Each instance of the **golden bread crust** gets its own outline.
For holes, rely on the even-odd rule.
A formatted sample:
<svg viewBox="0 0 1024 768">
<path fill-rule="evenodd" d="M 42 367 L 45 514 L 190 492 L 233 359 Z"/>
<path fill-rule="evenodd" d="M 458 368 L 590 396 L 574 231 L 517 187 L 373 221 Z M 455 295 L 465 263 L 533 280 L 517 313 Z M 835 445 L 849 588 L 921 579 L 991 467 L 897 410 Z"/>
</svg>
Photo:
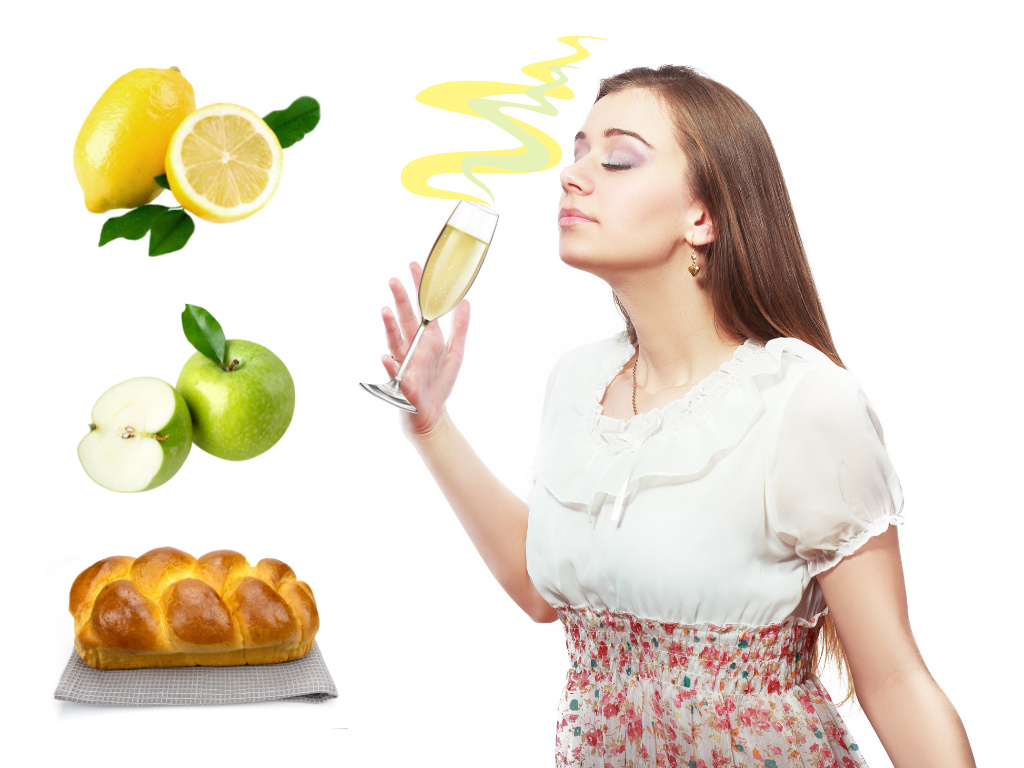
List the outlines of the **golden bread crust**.
<svg viewBox="0 0 1024 768">
<path fill-rule="evenodd" d="M 191 577 L 174 583 L 164 592 L 162 601 L 169 631 L 173 634 L 179 650 L 210 652 L 216 650 L 233 650 L 241 645 L 241 633 L 233 621 L 229 610 L 215 590 L 203 581 Z M 191 646 L 186 650 L 183 645 Z"/>
<path fill-rule="evenodd" d="M 223 549 L 195 558 L 181 550 L 165 547 L 152 550 L 137 558 L 111 556 L 92 565 L 75 578 L 69 597 L 69 609 L 75 620 L 75 648 L 87 664 L 99 669 L 125 669 L 151 667 L 212 666 L 277 663 L 302 657 L 310 650 L 320 625 L 312 590 L 283 562 L 267 558 L 252 567 L 241 553 Z"/>
</svg>

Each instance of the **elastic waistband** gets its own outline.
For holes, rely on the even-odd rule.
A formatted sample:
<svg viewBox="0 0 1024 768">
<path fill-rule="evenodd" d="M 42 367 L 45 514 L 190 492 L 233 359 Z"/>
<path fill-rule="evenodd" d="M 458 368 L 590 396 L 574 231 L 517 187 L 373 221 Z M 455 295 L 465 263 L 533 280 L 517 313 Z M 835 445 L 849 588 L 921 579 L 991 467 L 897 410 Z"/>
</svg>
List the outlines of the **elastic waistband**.
<svg viewBox="0 0 1024 768">
<path fill-rule="evenodd" d="M 813 644 L 828 608 L 808 619 L 792 617 L 782 622 L 766 625 L 670 623 L 636 617 L 631 614 L 584 607 L 555 606 L 566 633 L 566 642 L 572 666 L 568 674 L 573 687 L 586 687 L 605 681 L 610 675 L 635 680 L 653 680 L 691 690 L 706 689 L 731 693 L 782 693 L 803 682 L 811 672 Z"/>
</svg>

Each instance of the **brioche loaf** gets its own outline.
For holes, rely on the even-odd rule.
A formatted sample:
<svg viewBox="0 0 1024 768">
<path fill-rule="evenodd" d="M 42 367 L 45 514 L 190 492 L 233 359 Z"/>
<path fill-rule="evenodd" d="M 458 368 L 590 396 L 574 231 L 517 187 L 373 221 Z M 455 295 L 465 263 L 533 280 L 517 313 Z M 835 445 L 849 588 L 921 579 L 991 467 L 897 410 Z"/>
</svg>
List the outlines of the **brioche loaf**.
<svg viewBox="0 0 1024 768">
<path fill-rule="evenodd" d="M 310 586 L 296 578 L 290 566 L 269 557 L 251 567 L 244 556 L 231 550 L 217 550 L 196 558 L 178 549 L 166 547 L 151 550 L 140 557 L 109 557 L 90 566 L 76 578 L 70 590 L 69 609 L 75 620 L 75 648 L 87 664 L 98 669 L 125 669 L 149 667 L 216 666 L 277 663 L 303 657 L 311 648 L 320 622 Z"/>
</svg>

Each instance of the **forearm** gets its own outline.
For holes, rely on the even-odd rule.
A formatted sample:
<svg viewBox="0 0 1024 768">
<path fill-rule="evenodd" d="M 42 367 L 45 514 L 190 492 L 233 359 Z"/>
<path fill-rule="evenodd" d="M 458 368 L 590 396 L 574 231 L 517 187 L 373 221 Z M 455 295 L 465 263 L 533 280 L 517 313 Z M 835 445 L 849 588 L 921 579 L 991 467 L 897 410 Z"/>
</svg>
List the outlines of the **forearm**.
<svg viewBox="0 0 1024 768">
<path fill-rule="evenodd" d="M 509 596 L 535 621 L 545 622 L 555 621 L 557 614 L 535 588 L 527 573 L 525 547 L 529 509 L 527 504 L 513 493 L 486 467 L 445 413 L 438 421 L 438 427 L 430 434 L 422 436 L 408 435 L 410 439 L 490 571 Z"/>
<path fill-rule="evenodd" d="M 920 669 L 896 675 L 887 683 L 872 691 L 862 692 L 858 686 L 858 697 L 866 714 L 895 768 L 975 768 L 975 762 L 964 726 L 952 704 L 926 669 Z"/>
</svg>

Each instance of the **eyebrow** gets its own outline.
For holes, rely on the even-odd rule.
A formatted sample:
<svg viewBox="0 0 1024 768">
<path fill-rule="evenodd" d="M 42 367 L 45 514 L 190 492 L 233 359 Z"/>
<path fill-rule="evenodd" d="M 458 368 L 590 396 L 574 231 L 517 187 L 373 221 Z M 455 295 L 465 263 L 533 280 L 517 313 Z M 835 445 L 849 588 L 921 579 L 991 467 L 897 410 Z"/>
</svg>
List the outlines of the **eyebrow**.
<svg viewBox="0 0 1024 768">
<path fill-rule="evenodd" d="M 641 136 L 635 132 L 623 129 L 615 128 L 609 128 L 604 133 L 605 138 L 617 135 L 623 135 L 632 137 L 638 140 L 648 147 L 655 148 Z M 586 135 L 583 131 L 579 131 L 576 135 L 574 141 L 577 141 L 581 139 L 586 139 Z"/>
</svg>

